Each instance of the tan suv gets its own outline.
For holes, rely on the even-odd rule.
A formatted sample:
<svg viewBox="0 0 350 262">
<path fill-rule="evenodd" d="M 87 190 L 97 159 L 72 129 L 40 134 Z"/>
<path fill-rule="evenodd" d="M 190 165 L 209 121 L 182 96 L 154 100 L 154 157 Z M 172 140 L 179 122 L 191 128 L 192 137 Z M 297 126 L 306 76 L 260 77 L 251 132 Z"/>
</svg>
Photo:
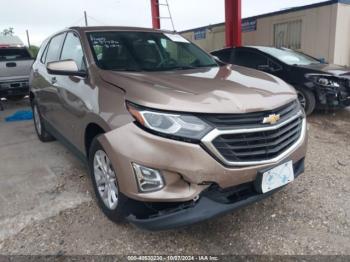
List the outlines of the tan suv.
<svg viewBox="0 0 350 262">
<path fill-rule="evenodd" d="M 179 35 L 171 32 L 137 28 L 113 27 L 74 27 L 58 33 L 46 40 L 41 48 L 32 70 L 30 96 L 34 114 L 35 127 L 40 140 L 45 142 L 57 138 L 66 144 L 83 160 L 87 162 L 98 204 L 106 215 L 115 222 L 125 219 L 142 228 L 150 230 L 159 230 L 179 227 L 199 222 L 228 212 L 269 196 L 293 180 L 304 171 L 307 136 L 305 115 L 299 103 L 294 89 L 283 81 L 269 74 L 238 66 L 220 64 L 211 56 Z"/>
</svg>

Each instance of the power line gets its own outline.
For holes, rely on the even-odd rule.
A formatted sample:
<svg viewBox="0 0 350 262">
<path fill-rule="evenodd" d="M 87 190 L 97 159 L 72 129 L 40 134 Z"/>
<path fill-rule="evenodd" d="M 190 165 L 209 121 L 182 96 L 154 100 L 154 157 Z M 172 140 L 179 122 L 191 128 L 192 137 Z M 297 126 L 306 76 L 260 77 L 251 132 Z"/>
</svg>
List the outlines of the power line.
<svg viewBox="0 0 350 262">
<path fill-rule="evenodd" d="M 102 25 L 107 25 L 107 24 L 89 15 L 87 17 L 93 20 L 99 24 Z"/>
<path fill-rule="evenodd" d="M 73 23 L 69 24 L 72 26 L 76 26 L 81 24 L 79 23 L 85 18 L 83 17 L 80 18 Z"/>
</svg>

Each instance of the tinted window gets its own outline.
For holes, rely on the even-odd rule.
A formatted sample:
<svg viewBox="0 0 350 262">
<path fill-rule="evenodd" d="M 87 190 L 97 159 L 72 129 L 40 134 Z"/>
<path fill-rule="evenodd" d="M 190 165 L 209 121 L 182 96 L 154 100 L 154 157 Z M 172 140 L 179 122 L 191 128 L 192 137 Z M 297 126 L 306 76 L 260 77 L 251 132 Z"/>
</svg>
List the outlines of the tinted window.
<svg viewBox="0 0 350 262">
<path fill-rule="evenodd" d="M 0 61 L 10 61 L 23 60 L 32 59 L 32 58 L 27 49 L 23 48 L 19 49 L 20 48 L 3 48 L 5 49 L 0 49 Z"/>
<path fill-rule="evenodd" d="M 248 67 L 257 69 L 259 65 L 267 65 L 268 63 L 268 59 L 264 56 L 260 54 L 254 52 L 243 50 L 235 50 L 235 51 L 232 55 L 232 63 L 235 64 Z"/>
<path fill-rule="evenodd" d="M 231 63 L 231 51 L 232 53 L 231 49 L 224 49 L 226 50 L 222 50 L 214 52 L 212 54 L 217 57 L 222 61 L 224 62 Z"/>
<path fill-rule="evenodd" d="M 292 65 L 296 64 L 297 65 L 305 65 L 316 64 L 320 64 L 320 61 L 319 61 L 312 57 L 299 52 L 294 51 L 289 49 L 281 49 L 269 47 L 258 47 L 258 49 L 270 55 L 287 64 Z"/>
<path fill-rule="evenodd" d="M 49 44 L 45 62 L 47 63 L 50 62 L 54 61 L 58 61 L 59 59 L 61 48 L 61 46 L 65 36 L 65 34 L 61 34 L 52 38 Z"/>
<path fill-rule="evenodd" d="M 79 38 L 74 33 L 70 32 L 67 35 L 63 46 L 60 60 L 72 59 L 73 60 L 77 63 L 79 70 L 81 70 L 85 69 L 83 55 L 82 47 Z"/>
</svg>

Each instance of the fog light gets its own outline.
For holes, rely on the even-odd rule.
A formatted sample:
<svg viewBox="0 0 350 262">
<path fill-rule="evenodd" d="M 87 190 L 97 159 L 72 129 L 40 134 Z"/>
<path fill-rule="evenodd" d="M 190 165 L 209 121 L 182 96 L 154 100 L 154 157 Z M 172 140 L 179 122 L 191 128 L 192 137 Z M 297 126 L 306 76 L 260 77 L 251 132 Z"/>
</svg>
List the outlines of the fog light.
<svg viewBox="0 0 350 262">
<path fill-rule="evenodd" d="M 165 184 L 162 176 L 159 170 L 154 169 L 143 166 L 133 163 L 133 167 L 136 177 L 136 179 L 138 183 L 139 190 L 142 192 L 148 192 L 157 191 L 163 188 Z"/>
</svg>

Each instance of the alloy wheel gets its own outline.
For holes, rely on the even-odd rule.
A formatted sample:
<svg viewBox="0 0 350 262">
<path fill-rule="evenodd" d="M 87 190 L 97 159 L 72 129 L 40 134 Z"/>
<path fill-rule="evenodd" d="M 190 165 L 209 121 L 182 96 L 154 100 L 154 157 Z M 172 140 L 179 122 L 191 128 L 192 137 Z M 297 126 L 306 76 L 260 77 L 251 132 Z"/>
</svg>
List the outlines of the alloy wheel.
<svg viewBox="0 0 350 262">
<path fill-rule="evenodd" d="M 301 105 L 305 110 L 306 107 L 306 99 L 303 93 L 299 91 L 297 91 L 298 99 Z"/>
<path fill-rule="evenodd" d="M 103 150 L 99 150 L 95 152 L 93 163 L 94 169 L 93 171 L 97 189 L 101 198 L 108 209 L 113 210 L 117 208 L 118 202 L 118 197 L 119 193 L 118 184 L 116 179 L 116 175 L 112 167 L 111 162 L 106 154 Z"/>
</svg>

